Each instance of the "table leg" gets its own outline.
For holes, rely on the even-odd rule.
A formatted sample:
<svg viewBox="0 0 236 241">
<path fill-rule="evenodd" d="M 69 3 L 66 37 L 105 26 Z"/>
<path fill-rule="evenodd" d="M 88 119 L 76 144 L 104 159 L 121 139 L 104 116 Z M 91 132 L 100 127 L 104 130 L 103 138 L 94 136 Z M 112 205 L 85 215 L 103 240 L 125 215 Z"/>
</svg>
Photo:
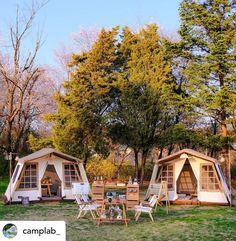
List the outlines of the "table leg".
<svg viewBox="0 0 236 241">
<path fill-rule="evenodd" d="M 51 198 L 51 192 L 49 184 L 48 186 L 48 193 Z"/>
<path fill-rule="evenodd" d="M 105 204 L 103 202 L 101 209 L 100 216 L 98 218 L 98 226 L 100 226 L 101 221 L 101 217 L 103 209 L 105 209 Z"/>
<path fill-rule="evenodd" d="M 128 226 L 126 214 L 126 211 L 124 203 L 122 203 L 123 215 L 123 217 L 126 227 Z"/>
</svg>

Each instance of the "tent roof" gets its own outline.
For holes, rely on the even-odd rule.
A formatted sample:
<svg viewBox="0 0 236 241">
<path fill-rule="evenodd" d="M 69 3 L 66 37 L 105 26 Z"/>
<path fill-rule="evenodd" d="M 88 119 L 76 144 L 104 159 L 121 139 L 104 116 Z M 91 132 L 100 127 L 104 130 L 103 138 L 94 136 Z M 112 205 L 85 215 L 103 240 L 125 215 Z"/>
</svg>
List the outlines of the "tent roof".
<svg viewBox="0 0 236 241">
<path fill-rule="evenodd" d="M 53 154 L 54 155 L 70 161 L 77 161 L 82 162 L 81 160 L 77 158 L 67 154 L 63 153 L 52 148 L 44 148 L 31 154 L 19 159 L 19 162 L 23 162 L 37 159 L 43 157 L 47 155 Z"/>
<path fill-rule="evenodd" d="M 213 158 L 201 153 L 191 149 L 185 149 L 181 150 L 168 156 L 167 156 L 156 161 L 156 164 L 161 162 L 170 161 L 180 157 L 182 154 L 186 154 L 190 156 L 193 156 L 198 157 L 207 161 L 211 161 L 211 162 L 215 163 L 217 160 Z"/>
</svg>

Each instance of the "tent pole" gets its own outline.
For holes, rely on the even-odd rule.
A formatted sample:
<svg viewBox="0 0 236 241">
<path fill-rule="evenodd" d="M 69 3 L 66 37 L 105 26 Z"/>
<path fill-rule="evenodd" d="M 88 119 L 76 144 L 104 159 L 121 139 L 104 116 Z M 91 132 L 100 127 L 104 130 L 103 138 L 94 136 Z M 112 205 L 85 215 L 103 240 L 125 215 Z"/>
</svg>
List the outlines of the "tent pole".
<svg viewBox="0 0 236 241">
<path fill-rule="evenodd" d="M 228 175 L 229 179 L 228 181 L 229 185 L 230 197 L 230 207 L 232 207 L 232 194 L 231 179 L 231 155 L 230 150 L 228 150 L 228 155 L 229 157 L 228 166 L 229 164 L 228 168 L 228 173 L 229 171 Z"/>
<path fill-rule="evenodd" d="M 10 191 L 10 197 L 9 204 L 11 204 L 11 197 L 12 199 L 11 194 L 12 184 L 11 186 L 12 182 L 12 152 L 10 152 L 9 155 L 9 163 L 10 161 L 9 166 L 10 164 L 9 171 L 10 185 L 9 187 Z"/>
</svg>

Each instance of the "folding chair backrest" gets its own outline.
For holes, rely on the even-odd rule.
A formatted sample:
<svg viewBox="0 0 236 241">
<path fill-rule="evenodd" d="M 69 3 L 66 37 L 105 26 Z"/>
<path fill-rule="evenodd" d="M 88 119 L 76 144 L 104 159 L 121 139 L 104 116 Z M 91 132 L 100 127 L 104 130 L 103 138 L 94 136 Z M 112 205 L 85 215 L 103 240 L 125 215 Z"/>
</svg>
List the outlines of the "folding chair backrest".
<svg viewBox="0 0 236 241">
<path fill-rule="evenodd" d="M 161 187 L 161 183 L 152 183 L 154 184 L 150 184 L 150 195 L 159 195 L 159 194 Z"/>
<path fill-rule="evenodd" d="M 150 206 L 153 207 L 154 207 L 155 203 L 156 204 L 158 197 L 155 195 L 153 195 L 150 200 L 149 203 Z"/>
<path fill-rule="evenodd" d="M 84 202 L 89 202 L 90 200 L 89 196 L 85 194 L 82 194 L 81 197 Z"/>
<path fill-rule="evenodd" d="M 81 195 L 75 194 L 74 197 L 75 195 L 75 199 L 77 203 L 78 205 L 79 203 L 79 205 L 83 203 L 83 201 L 81 199 Z"/>
<path fill-rule="evenodd" d="M 84 194 L 88 195 L 90 191 L 90 188 L 89 183 L 85 182 L 79 182 L 75 183 L 72 183 L 72 192 L 74 195 L 78 194 L 82 195 Z"/>
</svg>

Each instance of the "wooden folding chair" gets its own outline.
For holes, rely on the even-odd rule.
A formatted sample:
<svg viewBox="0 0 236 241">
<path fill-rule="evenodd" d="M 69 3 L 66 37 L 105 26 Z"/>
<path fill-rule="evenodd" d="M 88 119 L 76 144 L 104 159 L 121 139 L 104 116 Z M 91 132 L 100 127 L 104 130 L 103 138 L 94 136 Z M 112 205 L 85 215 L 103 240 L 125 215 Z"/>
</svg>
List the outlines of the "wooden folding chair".
<svg viewBox="0 0 236 241">
<path fill-rule="evenodd" d="M 90 200 L 88 195 L 89 195 L 90 190 L 89 183 L 81 183 L 77 182 L 79 183 L 72 183 L 72 193 L 74 194 L 76 202 L 78 205 L 79 209 L 79 213 L 77 217 L 78 219 L 86 215 L 87 212 L 91 212 L 90 213 L 93 219 L 97 218 L 96 217 L 96 213 L 99 216 L 98 208 L 102 206 L 94 201 Z"/>
<path fill-rule="evenodd" d="M 163 201 L 165 201 L 166 206 L 166 210 L 167 214 L 169 213 L 169 209 L 170 203 L 169 199 L 168 190 L 167 182 L 165 181 L 161 181 L 161 183 L 156 183 L 151 185 L 150 193 L 152 198 L 152 194 L 157 196 L 157 200 L 155 206 L 155 211 L 158 205 L 159 206 L 164 206 Z"/>
<path fill-rule="evenodd" d="M 142 212 L 144 213 L 148 213 L 153 223 L 154 220 L 152 214 L 153 210 L 153 206 L 154 207 L 156 203 L 158 198 L 157 197 L 156 195 L 153 195 L 147 204 L 144 207 L 144 203 L 140 203 L 140 205 L 138 205 L 134 206 L 135 214 L 135 219 L 137 222 Z"/>
<path fill-rule="evenodd" d="M 157 197 L 157 200 L 155 208 L 156 211 L 157 206 L 163 207 L 161 206 L 165 205 L 163 203 L 164 200 L 166 204 L 166 213 L 168 214 L 169 212 L 170 202 L 169 198 L 167 182 L 165 181 L 161 181 L 159 190 Z"/>
<path fill-rule="evenodd" d="M 98 209 L 101 205 L 94 203 L 96 202 L 90 201 L 85 202 L 82 196 L 83 195 L 75 195 L 75 199 L 78 205 L 79 209 L 79 213 L 77 217 L 77 219 L 78 219 L 85 216 L 88 213 L 86 212 L 90 212 L 91 215 L 93 219 L 96 219 L 96 213 L 98 217 L 99 215 Z"/>
</svg>

